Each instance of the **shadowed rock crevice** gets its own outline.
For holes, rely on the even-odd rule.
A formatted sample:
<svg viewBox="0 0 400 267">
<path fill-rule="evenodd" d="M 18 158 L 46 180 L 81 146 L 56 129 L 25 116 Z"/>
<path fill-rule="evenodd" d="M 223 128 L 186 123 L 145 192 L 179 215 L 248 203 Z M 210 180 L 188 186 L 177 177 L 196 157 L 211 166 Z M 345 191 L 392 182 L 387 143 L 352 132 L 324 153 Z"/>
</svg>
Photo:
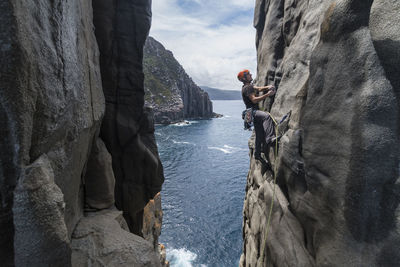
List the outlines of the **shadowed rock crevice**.
<svg viewBox="0 0 400 267">
<path fill-rule="evenodd" d="M 17 44 L 18 42 L 15 34 L 17 23 L 15 16 L 8 10 L 12 10 L 13 6 L 12 1 L 0 1 L 0 7 L 2 14 L 0 17 L 0 97 L 0 125 L 1 129 L 0 134 L 0 151 L 3 151 L 0 155 L 0 234 L 2 238 L 0 240 L 0 261 L 6 266 L 12 266 L 14 261 L 13 244 L 13 240 L 14 230 L 12 209 L 13 203 L 13 193 L 19 176 L 21 171 L 20 162 L 21 151 L 17 145 L 20 141 L 21 135 L 18 134 L 20 126 L 16 122 L 18 118 L 16 115 L 18 108 L 15 104 L 18 100 L 19 92 L 11 89 L 18 88 L 18 79 L 15 74 L 18 70 L 18 65 L 21 60 L 20 53 L 21 52 Z"/>
<path fill-rule="evenodd" d="M 400 71 L 400 66 L 398 63 L 400 59 L 400 35 L 397 27 L 400 23 L 400 2 L 393 0 L 387 1 L 379 0 L 375 0 L 372 6 L 371 11 L 369 25 L 371 36 L 373 40 L 375 48 L 378 54 L 381 63 L 385 70 L 386 74 L 394 89 L 397 98 L 398 106 L 400 106 L 400 78 L 398 74 Z M 400 120 L 399 122 L 399 128 L 400 126 Z"/>
<path fill-rule="evenodd" d="M 270 44 L 267 42 L 258 43 L 257 48 L 258 62 L 264 62 L 268 64 L 268 69 L 258 69 L 258 73 L 263 73 L 261 76 L 257 75 L 257 82 L 265 84 L 272 84 L 278 87 L 281 75 L 280 74 L 274 75 L 277 69 L 283 56 L 285 46 L 285 42 L 282 29 L 284 22 L 284 7 L 285 1 L 281 0 L 279 1 L 267 1 L 270 3 L 264 5 L 264 13 L 267 7 L 268 12 L 265 16 L 265 18 L 257 22 L 259 24 L 264 20 L 264 24 L 262 33 L 258 39 L 260 40 L 264 39 L 266 35 L 274 41 Z M 259 51 L 264 51 L 269 53 L 262 53 Z"/>
<path fill-rule="evenodd" d="M 400 98 L 400 78 L 398 74 L 400 72 L 400 68 L 397 64 L 396 60 L 400 57 L 400 53 L 398 53 L 400 46 L 400 40 L 384 39 L 386 40 L 374 40 L 374 44 L 386 73 L 387 76 L 396 92 L 397 98 Z"/>
<path fill-rule="evenodd" d="M 261 39 L 265 24 L 266 14 L 265 10 L 267 10 L 269 5 L 270 0 L 262 0 L 257 3 L 255 7 L 253 24 L 255 29 L 256 29 L 256 47 L 258 47 L 260 39 Z"/>
<path fill-rule="evenodd" d="M 3 141 L 0 144 L 0 151 L 10 151 L 10 154 L 1 156 L 0 179 L 0 234 L 2 237 L 0 241 L 0 260 L 7 266 L 11 266 L 14 261 L 13 244 L 14 229 L 12 208 L 13 204 L 13 192 L 15 188 L 16 179 L 14 178 L 19 176 L 20 170 L 15 164 L 14 160 L 17 152 L 13 146 L 13 142 L 3 142 L 8 140 L 10 141 L 14 139 L 13 134 L 8 130 L 12 127 L 6 127 L 9 123 L 5 110 L 3 109 L 3 105 L 0 105 L 0 120 L 4 131 L 2 131 L 1 137 Z"/>
<path fill-rule="evenodd" d="M 154 140 L 147 138 L 147 142 L 154 142 L 150 149 L 141 141 L 141 137 L 155 132 L 144 128 L 146 113 L 143 113 L 144 95 L 143 81 L 144 77 L 142 68 L 143 46 L 149 30 L 151 18 L 151 9 L 150 2 L 143 0 L 133 4 L 129 1 L 120 1 L 113 3 L 106 1 L 93 1 L 96 31 L 96 35 L 100 50 L 100 65 L 103 73 L 107 73 L 102 76 L 103 88 L 106 99 L 106 113 L 102 125 L 101 136 L 113 158 L 113 170 L 116 178 L 115 195 L 117 208 L 122 210 L 132 232 L 141 236 L 143 216 L 143 209 L 148 201 L 160 191 L 164 178 L 161 164 L 159 160 Z"/>
</svg>

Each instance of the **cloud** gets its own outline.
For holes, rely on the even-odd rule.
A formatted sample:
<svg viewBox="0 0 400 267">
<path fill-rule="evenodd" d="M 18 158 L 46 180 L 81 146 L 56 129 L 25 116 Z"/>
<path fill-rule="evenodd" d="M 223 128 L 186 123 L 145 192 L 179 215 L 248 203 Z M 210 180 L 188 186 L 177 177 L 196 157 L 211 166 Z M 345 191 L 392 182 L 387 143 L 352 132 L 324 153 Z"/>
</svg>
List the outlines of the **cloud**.
<svg viewBox="0 0 400 267">
<path fill-rule="evenodd" d="M 240 90 L 241 84 L 236 80 L 236 75 L 241 69 L 246 68 L 256 72 L 255 30 L 252 25 L 253 19 L 254 0 L 154 0 L 153 5 L 153 15 L 152 28 L 150 34 L 167 48 L 173 52 L 178 61 L 182 64 L 186 71 L 198 85 L 204 85 L 223 89 Z"/>
</svg>

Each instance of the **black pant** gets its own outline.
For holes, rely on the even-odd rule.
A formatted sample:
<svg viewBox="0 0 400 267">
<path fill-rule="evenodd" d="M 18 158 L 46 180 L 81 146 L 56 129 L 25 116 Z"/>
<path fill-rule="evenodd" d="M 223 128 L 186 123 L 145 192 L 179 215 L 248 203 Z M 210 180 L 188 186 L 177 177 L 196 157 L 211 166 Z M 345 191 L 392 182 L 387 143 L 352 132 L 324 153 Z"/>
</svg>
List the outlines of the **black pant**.
<svg viewBox="0 0 400 267">
<path fill-rule="evenodd" d="M 261 144 L 264 143 L 265 149 L 267 149 L 271 143 L 272 139 L 275 135 L 275 126 L 273 121 L 269 114 L 266 113 L 262 111 L 257 110 L 255 113 L 254 118 L 254 126 L 256 134 L 255 143 L 255 150 L 254 155 L 257 156 L 261 156 Z"/>
</svg>

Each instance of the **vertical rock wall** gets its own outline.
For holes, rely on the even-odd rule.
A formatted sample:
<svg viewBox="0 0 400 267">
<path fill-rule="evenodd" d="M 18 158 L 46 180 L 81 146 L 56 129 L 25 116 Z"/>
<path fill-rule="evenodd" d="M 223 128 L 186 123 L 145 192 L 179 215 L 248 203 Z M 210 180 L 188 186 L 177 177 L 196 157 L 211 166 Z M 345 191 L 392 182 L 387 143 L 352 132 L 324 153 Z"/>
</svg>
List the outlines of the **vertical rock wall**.
<svg viewBox="0 0 400 267">
<path fill-rule="evenodd" d="M 276 161 L 271 150 L 269 157 L 276 167 L 277 184 L 268 237 L 265 236 L 269 210 L 273 194 L 273 174 L 251 158 L 244 208 L 244 252 L 241 258 L 240 266 L 396 266 L 400 261 L 396 248 L 400 246 L 399 197 L 399 81 L 397 72 L 400 61 L 400 23 L 400 5 L 398 1 L 346 0 L 277 1 L 257 0 L 254 20 L 257 31 L 258 70 L 257 81 L 259 85 L 274 84 L 277 88 L 276 97 L 262 104 L 278 119 L 291 109 L 292 115 L 288 124 L 280 127 L 283 133 Z"/>
<path fill-rule="evenodd" d="M 151 22 L 151 0 L 145 0 L 132 1 L 126 0 L 116 1 L 102 0 L 93 1 L 95 31 L 100 51 L 100 60 L 103 88 L 106 101 L 106 111 L 100 134 L 113 158 L 113 168 L 116 180 L 115 191 L 116 208 L 122 210 L 131 232 L 142 236 L 143 210 L 148 201 L 160 191 L 164 179 L 162 166 L 158 154 L 154 137 L 154 128 L 153 123 L 147 112 L 143 112 L 144 98 L 144 76 L 142 68 L 143 52 L 143 47 L 149 31 Z"/>
<path fill-rule="evenodd" d="M 69 254 L 68 237 L 83 213 L 83 194 L 81 178 L 93 139 L 99 128 L 104 111 L 104 98 L 102 93 L 96 41 L 94 37 L 90 2 L 74 1 L 1 1 L 1 24 L 0 39 L 1 67 L 0 71 L 1 161 L 0 173 L 1 205 L 0 228 L 2 232 L 1 245 L 1 262 L 7 266 L 15 264 L 22 265 L 29 261 L 36 265 L 57 263 L 68 267 L 69 259 L 59 261 L 56 255 L 65 256 Z M 59 244 L 52 247 L 53 256 L 45 257 L 50 245 Z M 47 227 L 59 229 L 58 234 L 49 232 Z M 26 234 L 34 232 L 34 241 Z"/>
<path fill-rule="evenodd" d="M 142 236 L 143 208 L 160 191 L 163 178 L 162 166 L 158 157 L 153 124 L 149 111 L 143 109 L 143 97 L 142 48 L 150 27 L 151 1 L 93 1 L 96 12 L 93 18 L 92 1 L 19 1 L 0 0 L 0 152 L 0 260 L 2 266 L 89 266 L 105 263 L 109 266 L 159 266 L 160 262 L 155 245 L 160 230 L 158 226 L 146 227 L 144 231 L 150 242 L 129 232 L 134 232 Z M 156 226 L 161 223 L 160 205 L 155 205 L 146 218 L 156 217 Z M 117 211 L 113 208 L 115 198 L 115 205 L 124 212 Z M 93 20 L 96 25 L 98 41 L 95 35 Z M 103 141 L 99 138 L 101 124 Z M 121 214 L 128 220 L 129 228 Z M 97 40 L 100 45 L 100 55 Z"/>
</svg>

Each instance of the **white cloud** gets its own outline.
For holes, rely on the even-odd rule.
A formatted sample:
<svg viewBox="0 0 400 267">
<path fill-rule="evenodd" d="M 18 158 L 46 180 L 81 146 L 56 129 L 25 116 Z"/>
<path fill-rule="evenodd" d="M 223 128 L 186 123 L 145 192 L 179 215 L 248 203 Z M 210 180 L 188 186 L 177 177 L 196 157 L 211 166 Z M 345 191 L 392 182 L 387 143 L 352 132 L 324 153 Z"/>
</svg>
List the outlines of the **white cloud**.
<svg viewBox="0 0 400 267">
<path fill-rule="evenodd" d="M 241 84 L 236 80 L 236 75 L 241 69 L 246 68 L 256 71 L 255 30 L 252 26 L 253 18 L 252 13 L 255 4 L 253 0 L 153 0 L 153 20 L 150 34 L 167 48 L 173 52 L 177 60 L 182 64 L 186 71 L 198 85 L 204 85 L 223 89 L 240 90 Z"/>
</svg>

